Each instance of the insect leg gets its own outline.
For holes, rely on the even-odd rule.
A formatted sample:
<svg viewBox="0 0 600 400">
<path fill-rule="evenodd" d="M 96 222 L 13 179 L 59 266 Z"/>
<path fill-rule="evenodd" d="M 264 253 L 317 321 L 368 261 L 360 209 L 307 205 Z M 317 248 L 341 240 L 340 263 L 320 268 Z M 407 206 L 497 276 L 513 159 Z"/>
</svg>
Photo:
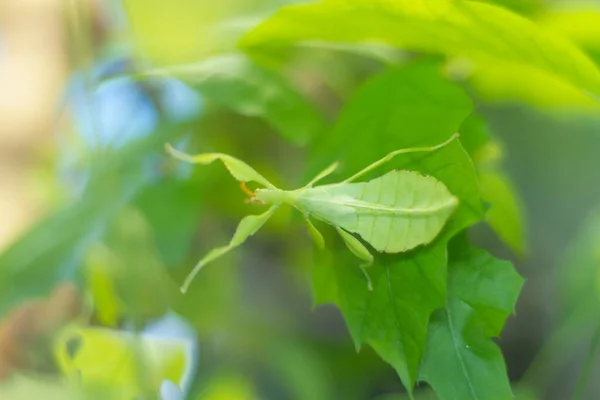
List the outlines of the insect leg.
<svg viewBox="0 0 600 400">
<path fill-rule="evenodd" d="M 417 152 L 429 152 L 437 150 L 447 145 L 454 140 L 459 137 L 459 133 L 455 133 L 448 139 L 442 143 L 434 146 L 426 147 L 418 147 L 402 149 L 397 150 L 390 153 L 384 157 L 370 165 L 365 168 L 349 178 L 342 182 L 347 183 L 355 180 L 361 176 L 390 161 L 397 155 L 410 153 Z"/>
<path fill-rule="evenodd" d="M 316 245 L 320 250 L 324 249 L 325 245 L 324 239 L 322 235 L 310 220 L 309 215 L 303 213 L 303 216 L 308 229 L 311 236 Z"/>
<path fill-rule="evenodd" d="M 336 229 L 340 235 L 351 252 L 365 263 L 360 265 L 360 268 L 367 280 L 368 288 L 369 292 L 373 290 L 373 287 L 371 279 L 366 270 L 373 262 L 373 257 L 365 246 L 355 237 L 341 228 L 336 226 Z"/>
<path fill-rule="evenodd" d="M 192 156 L 176 149 L 167 143 L 165 147 L 168 153 L 178 159 L 189 163 L 207 165 L 217 160 L 222 161 L 225 166 L 234 178 L 240 182 L 256 182 L 268 188 L 275 189 L 276 187 L 246 163 L 229 155 L 220 153 L 205 153 Z"/>
<path fill-rule="evenodd" d="M 191 272 L 187 276 L 180 290 L 184 293 L 188 290 L 189 286 L 199 271 L 207 264 L 222 256 L 243 243 L 250 236 L 256 233 L 273 214 L 278 207 L 279 206 L 273 206 L 263 214 L 257 215 L 250 215 L 243 218 L 239 224 L 233 237 L 228 245 L 216 248 L 210 251 L 205 257 L 200 260 Z"/>
<path fill-rule="evenodd" d="M 338 168 L 339 164 L 338 162 L 334 162 L 329 166 L 314 177 L 308 184 L 304 186 L 304 188 L 308 188 L 312 187 L 315 183 L 324 178 L 332 173 Z"/>
</svg>

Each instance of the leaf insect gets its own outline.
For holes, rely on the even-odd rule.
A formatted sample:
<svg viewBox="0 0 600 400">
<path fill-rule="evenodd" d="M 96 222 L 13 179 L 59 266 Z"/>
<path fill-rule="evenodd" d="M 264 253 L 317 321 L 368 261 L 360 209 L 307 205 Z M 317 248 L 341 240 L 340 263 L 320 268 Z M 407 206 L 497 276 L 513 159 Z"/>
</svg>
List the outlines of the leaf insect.
<svg viewBox="0 0 600 400">
<path fill-rule="evenodd" d="M 323 249 L 324 240 L 322 235 L 311 222 L 311 217 L 326 223 L 335 228 L 351 252 L 364 262 L 361 266 L 371 291 L 372 286 L 365 268 L 373 263 L 373 257 L 367 248 L 355 235 L 357 235 L 379 252 L 392 253 L 404 252 L 429 243 L 438 235 L 458 205 L 458 198 L 451 194 L 443 183 L 431 176 L 425 176 L 415 171 L 403 170 L 393 170 L 367 182 L 354 182 L 355 180 L 388 162 L 397 155 L 416 152 L 430 152 L 442 148 L 458 137 L 457 132 L 447 140 L 435 146 L 400 149 L 390 153 L 340 183 L 313 186 L 319 181 L 334 172 L 338 166 L 337 162 L 326 168 L 302 188 L 290 191 L 279 189 L 247 164 L 229 155 L 220 153 L 205 153 L 193 156 L 181 152 L 166 144 L 167 151 L 176 158 L 191 163 L 206 165 L 220 159 L 234 178 L 240 182 L 242 188 L 250 197 L 252 203 L 271 206 L 264 214 L 246 216 L 240 222 L 229 244 L 212 250 L 200 260 L 184 281 L 181 290 L 184 294 L 196 275 L 204 266 L 234 249 L 259 230 L 281 205 L 288 204 L 302 213 L 310 234 L 317 246 Z M 246 182 L 255 182 L 264 187 L 251 191 L 246 186 Z"/>
</svg>

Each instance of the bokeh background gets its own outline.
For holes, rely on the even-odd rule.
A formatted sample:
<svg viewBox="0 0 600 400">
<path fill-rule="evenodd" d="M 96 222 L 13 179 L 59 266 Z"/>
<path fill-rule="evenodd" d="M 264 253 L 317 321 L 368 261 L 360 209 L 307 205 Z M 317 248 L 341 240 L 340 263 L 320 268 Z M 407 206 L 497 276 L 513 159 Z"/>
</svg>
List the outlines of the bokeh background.
<svg viewBox="0 0 600 400">
<path fill-rule="evenodd" d="M 199 349 L 192 392 L 199 399 L 400 399 L 403 390 L 394 371 L 366 347 L 356 353 L 339 312 L 333 305 L 313 308 L 308 280 L 312 244 L 292 213 L 281 212 L 264 230 L 236 252 L 206 269 L 185 298 L 173 293 L 189 269 L 206 250 L 226 242 L 240 218 L 255 211 L 232 178 L 220 166 L 196 168 L 167 159 L 161 147 L 166 142 L 235 154 L 266 175 L 293 186 L 305 181 L 306 154 L 303 148 L 279 135 L 274 127 L 256 118 L 249 92 L 217 93 L 220 89 L 188 78 L 182 65 L 216 56 L 223 69 L 244 73 L 250 82 L 259 74 L 231 54 L 240 35 L 283 4 L 284 0 L 162 1 L 130 0 L 2 0 L 0 7 L 0 215 L 0 317 L 29 297 L 45 294 L 49 281 L 59 283 L 80 275 L 99 277 L 116 269 L 127 270 L 112 287 L 128 306 L 95 318 L 118 327 L 126 322 L 142 327 L 172 311 L 186 318 L 197 333 Z M 600 116 L 586 110 L 542 110 L 514 103 L 489 103 L 476 99 L 479 111 L 503 147 L 505 169 L 514 182 L 524 210 L 528 251 L 518 258 L 505 248 L 488 228 L 479 225 L 471 231 L 474 242 L 498 256 L 512 260 L 526 281 L 516 309 L 499 340 L 515 387 L 538 389 L 542 399 L 568 399 L 586 367 L 590 377 L 584 399 L 600 397 L 600 362 L 585 362 L 595 349 L 593 337 L 600 328 L 600 305 L 597 298 L 600 261 Z M 331 120 L 337 113 L 343 100 L 369 75 L 384 69 L 384 64 L 359 55 L 316 48 L 296 56 L 285 71 Z M 576 41 L 596 61 L 600 55 L 600 9 L 595 2 L 524 0 L 490 1 L 524 15 Z M 234 111 L 220 106 L 218 99 L 240 98 Z M 398 64 L 414 55 L 382 52 Z M 296 130 L 318 128 L 300 117 Z M 203 98 L 206 90 L 214 101 Z"/>
</svg>

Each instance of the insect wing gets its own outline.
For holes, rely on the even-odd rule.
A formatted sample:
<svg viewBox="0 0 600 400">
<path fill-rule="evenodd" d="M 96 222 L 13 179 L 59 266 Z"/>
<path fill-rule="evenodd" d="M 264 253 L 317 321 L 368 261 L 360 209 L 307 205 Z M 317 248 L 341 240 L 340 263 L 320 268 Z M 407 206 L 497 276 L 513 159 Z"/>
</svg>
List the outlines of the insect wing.
<svg viewBox="0 0 600 400">
<path fill-rule="evenodd" d="M 310 213 L 311 216 L 350 232 L 359 234 L 365 241 L 381 252 L 394 253 L 407 251 L 421 245 L 431 242 L 440 232 L 458 205 L 458 199 L 450 193 L 443 183 L 432 177 L 423 175 L 413 171 L 399 171 L 395 170 L 368 182 L 332 184 L 304 190 L 298 197 L 297 206 L 301 211 Z"/>
</svg>

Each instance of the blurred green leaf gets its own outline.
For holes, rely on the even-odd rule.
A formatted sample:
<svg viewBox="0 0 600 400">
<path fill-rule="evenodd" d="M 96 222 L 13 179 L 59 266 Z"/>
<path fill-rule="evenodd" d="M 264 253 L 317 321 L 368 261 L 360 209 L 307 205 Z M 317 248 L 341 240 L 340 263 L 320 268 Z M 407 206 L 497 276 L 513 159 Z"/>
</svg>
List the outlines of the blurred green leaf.
<svg viewBox="0 0 600 400">
<path fill-rule="evenodd" d="M 509 262 L 496 259 L 484 251 L 478 250 L 465 243 L 454 241 L 450 244 L 450 262 L 448 266 L 448 289 L 445 309 L 436 311 L 433 315 L 429 329 L 427 349 L 418 378 L 429 383 L 442 400 L 486 400 L 511 399 L 512 395 L 501 351 L 490 339 L 499 335 L 507 317 L 512 313 L 523 281 Z"/>
<path fill-rule="evenodd" d="M 291 341 L 285 342 L 280 340 L 269 347 L 269 353 L 266 358 L 272 369 L 277 375 L 280 380 L 285 384 L 289 394 L 293 394 L 292 398 L 298 400 L 328 400 L 334 398 L 330 379 L 331 377 L 321 356 L 308 346 L 304 345 L 300 342 Z"/>
<path fill-rule="evenodd" d="M 326 127 L 323 117 L 312 104 L 279 74 L 261 67 L 242 55 L 236 54 L 228 54 L 207 59 L 196 63 L 149 71 L 145 75 L 165 75 L 178 77 L 192 85 L 211 101 L 238 113 L 247 116 L 264 118 L 271 126 L 285 138 L 296 144 L 305 145 L 313 138 L 321 134 Z"/>
<path fill-rule="evenodd" d="M 503 7 L 511 10 L 518 13 L 527 15 L 536 13 L 542 11 L 545 5 L 543 0 L 469 0 L 472 1 L 476 1 L 488 3 Z"/>
<path fill-rule="evenodd" d="M 586 219 L 585 224 L 570 244 L 560 264 L 557 281 L 561 283 L 561 316 L 566 319 L 582 310 L 588 309 L 594 316 L 600 308 L 600 208 L 595 208 Z M 590 328 L 594 323 L 592 318 L 589 323 Z"/>
<path fill-rule="evenodd" d="M 71 385 L 85 389 L 91 389 L 95 387 L 110 387 L 117 390 L 120 398 L 126 399 L 142 397 L 147 398 L 154 398 L 164 380 L 169 380 L 178 385 L 192 362 L 188 342 L 179 338 L 166 338 L 161 336 L 139 335 L 123 331 L 101 328 L 74 327 L 66 329 L 56 340 L 55 354 L 62 373 L 67 377 Z M 76 351 L 72 353 L 68 351 L 69 343 L 77 343 Z"/>
<path fill-rule="evenodd" d="M 524 217 L 523 207 L 511 179 L 503 172 L 501 164 L 502 158 L 502 152 L 496 141 L 492 139 L 485 121 L 477 115 L 470 115 L 460 127 L 461 137 L 461 142 L 474 161 L 478 174 L 481 196 L 489 205 L 485 215 L 485 220 L 501 239 L 515 254 L 521 256 L 528 250 L 525 236 Z"/>
<path fill-rule="evenodd" d="M 231 371 L 220 371 L 213 375 L 208 383 L 198 394 L 193 397 L 194 400 L 258 400 L 259 398 L 254 384 L 251 379 L 239 373 Z"/>
<path fill-rule="evenodd" d="M 168 267 L 172 267 L 181 263 L 190 248 L 195 231 L 196 231 L 202 208 L 204 182 L 198 179 L 179 180 L 174 178 L 166 178 L 157 183 L 143 187 L 134 202 L 134 207 L 143 213 L 152 233 L 157 248 L 162 258 L 163 263 Z"/>
<path fill-rule="evenodd" d="M 553 7 L 549 9 L 537 16 L 536 20 L 540 25 L 561 35 L 568 38 L 585 50 L 597 63 L 600 62 L 600 8 L 597 3 L 583 2 L 578 2 L 568 7 Z"/>
<path fill-rule="evenodd" d="M 102 159 L 93 164 L 90 177 L 86 189 L 79 200 L 60 209 L 46 217 L 10 246 L 4 253 L 0 254 L 0 315 L 23 299 L 34 296 L 44 296 L 61 280 L 74 278 L 80 266 L 83 255 L 87 248 L 102 236 L 108 224 L 120 209 L 148 182 L 153 171 L 148 168 L 148 162 L 158 154 L 163 154 L 164 143 L 178 138 L 188 130 L 189 126 L 162 126 L 150 137 L 132 142 L 121 149 L 105 153 Z"/>
<path fill-rule="evenodd" d="M 522 205 L 516 191 L 510 178 L 501 171 L 495 171 L 491 172 L 483 172 L 479 173 L 479 181 L 482 198 L 490 204 L 490 208 L 486 212 L 485 220 L 492 227 L 499 237 L 516 255 L 521 256 L 526 252 L 527 248 L 526 244 Z"/>
<path fill-rule="evenodd" d="M 342 311 L 356 345 L 366 343 L 372 346 L 382 358 L 394 366 L 406 387 L 410 390 L 416 378 L 419 364 L 425 348 L 428 321 L 432 312 L 444 304 L 446 280 L 446 241 L 453 235 L 482 218 L 479 190 L 473 165 L 467 154 L 458 142 L 454 142 L 433 153 L 408 154 L 392 161 L 382 169 L 407 169 L 433 176 L 444 183 L 452 193 L 460 199 L 460 205 L 439 238 L 430 245 L 403 254 L 375 257 L 375 263 L 369 270 L 374 286 L 374 291 L 368 291 L 365 280 L 357 266 L 358 262 L 342 250 L 335 254 L 334 265 L 318 265 L 313 271 L 313 288 L 317 300 L 334 301 Z M 462 121 L 471 111 L 471 102 L 461 89 L 442 78 L 434 64 L 420 63 L 401 69 L 393 69 L 371 79 L 348 101 L 333 131 L 316 150 L 311 167 L 311 175 L 333 160 L 340 160 L 344 166 L 344 174 L 350 175 L 395 149 L 436 144 L 444 141 L 457 131 Z M 378 169 L 372 173 L 383 174 Z"/>
<path fill-rule="evenodd" d="M 170 278 L 162 263 L 149 226 L 142 213 L 135 209 L 127 207 L 118 213 L 107 231 L 105 243 L 112 255 L 104 266 L 108 276 L 113 279 L 115 294 L 120 301 L 121 318 L 126 317 L 131 321 L 142 323 L 148 319 L 157 318 L 165 314 L 169 308 L 174 297 L 180 296 L 177 285 Z"/>
<path fill-rule="evenodd" d="M 490 100 L 520 99 L 541 106 L 571 105 L 598 109 L 598 104 L 591 96 L 600 96 L 600 74 L 592 62 L 576 47 L 566 40 L 540 28 L 530 21 L 499 7 L 479 2 L 440 0 L 418 0 L 407 2 L 392 2 L 385 0 L 329 0 L 313 4 L 283 8 L 244 37 L 241 44 L 248 52 L 258 53 L 302 43 L 316 41 L 351 43 L 363 43 L 369 41 L 383 42 L 407 49 L 429 53 L 440 53 L 458 59 L 460 74 L 472 75 L 472 82 L 482 95 Z"/>
</svg>

